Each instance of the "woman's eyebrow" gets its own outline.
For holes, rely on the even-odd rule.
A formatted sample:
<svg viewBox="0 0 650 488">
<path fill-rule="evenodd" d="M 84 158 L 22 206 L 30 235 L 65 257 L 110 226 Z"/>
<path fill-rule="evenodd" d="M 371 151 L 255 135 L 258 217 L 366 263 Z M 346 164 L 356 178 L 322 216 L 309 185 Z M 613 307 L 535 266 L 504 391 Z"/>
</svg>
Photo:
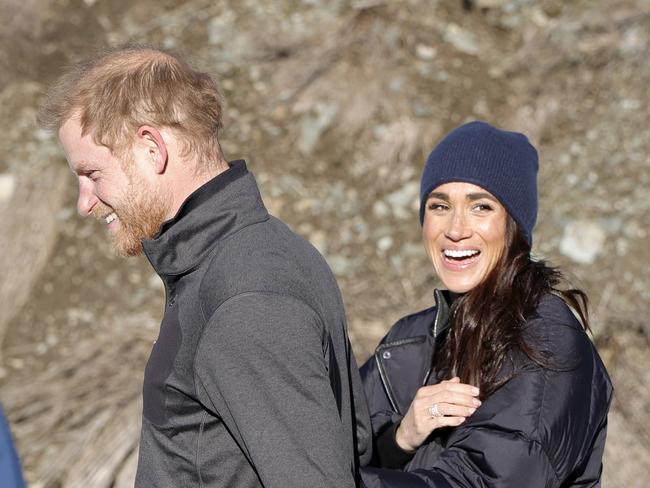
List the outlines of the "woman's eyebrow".
<svg viewBox="0 0 650 488">
<path fill-rule="evenodd" d="M 471 193 L 466 195 L 466 199 L 469 201 L 473 201 L 485 198 L 496 202 L 496 198 L 489 193 L 485 192 L 477 192 L 475 193 Z"/>
<path fill-rule="evenodd" d="M 439 200 L 449 201 L 449 195 L 445 193 L 432 191 L 427 197 L 427 199 L 434 198 L 441 199 Z"/>
</svg>

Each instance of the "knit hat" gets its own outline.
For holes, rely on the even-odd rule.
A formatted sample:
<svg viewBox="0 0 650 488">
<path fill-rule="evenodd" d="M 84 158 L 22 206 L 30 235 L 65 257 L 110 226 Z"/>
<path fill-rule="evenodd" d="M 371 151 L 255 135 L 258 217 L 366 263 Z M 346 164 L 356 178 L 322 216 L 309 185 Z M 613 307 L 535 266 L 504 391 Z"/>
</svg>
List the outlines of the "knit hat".
<svg viewBox="0 0 650 488">
<path fill-rule="evenodd" d="M 426 200 L 431 191 L 444 183 L 453 182 L 467 182 L 481 187 L 489 192 L 500 201 L 525 237 L 528 243 L 532 245 L 532 231 L 536 221 L 538 204 L 536 178 L 538 167 L 538 157 L 536 149 L 531 145 L 526 136 L 520 133 L 504 131 L 484 122 L 474 121 L 458 127 L 447 135 L 430 154 L 426 161 L 421 180 L 420 203 L 420 221 L 423 225 Z"/>
</svg>

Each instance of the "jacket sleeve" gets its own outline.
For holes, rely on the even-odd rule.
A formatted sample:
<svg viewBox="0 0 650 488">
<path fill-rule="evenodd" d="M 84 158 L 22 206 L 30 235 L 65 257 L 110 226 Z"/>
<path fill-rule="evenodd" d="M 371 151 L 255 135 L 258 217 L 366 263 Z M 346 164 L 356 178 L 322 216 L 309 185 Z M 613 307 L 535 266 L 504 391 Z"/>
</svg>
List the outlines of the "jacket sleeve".
<svg viewBox="0 0 650 488">
<path fill-rule="evenodd" d="M 351 351 L 349 361 L 350 382 L 352 386 L 353 394 L 353 405 L 355 418 L 356 436 L 356 454 L 359 466 L 363 466 L 368 465 L 371 461 L 373 453 L 373 436 L 368 404 L 354 354 Z M 351 345 L 349 350 L 352 351 Z"/>
<path fill-rule="evenodd" d="M 265 488 L 307 487 L 354 487 L 353 445 L 342 426 L 324 355 L 325 331 L 317 314 L 303 302 L 288 296 L 262 293 L 246 293 L 229 299 L 216 310 L 206 325 L 195 360 L 195 372 L 199 397 L 207 405 L 212 405 L 258 474 Z"/>
<path fill-rule="evenodd" d="M 525 486 L 531 488 L 558 487 L 559 483 L 552 467 L 541 446 L 535 442 L 521 437 L 519 433 L 498 429 L 471 428 L 466 430 L 454 445 L 444 450 L 430 468 L 407 471 L 400 471 L 384 469 L 362 469 L 362 478 L 365 488 L 400 488 L 409 487 L 462 488 L 493 487 L 508 488 Z"/>
<path fill-rule="evenodd" d="M 443 437 L 445 447 L 431 464 L 426 463 L 426 450 L 418 450 L 413 461 L 404 472 L 381 470 L 362 470 L 362 478 L 366 488 L 401 488 L 405 487 L 468 488 L 484 487 L 499 488 L 525 487 L 530 488 L 548 488 L 561 486 L 555 466 L 548 454 L 549 445 L 544 445 L 531 434 L 539 435 L 541 430 L 549 432 L 544 426 L 552 425 L 558 419 L 565 417 L 561 400 L 547 384 L 549 376 L 568 375 L 572 373 L 549 373 L 539 368 L 532 368 L 528 371 L 523 371 L 485 400 L 480 408 L 460 426 L 438 435 Z M 545 402 L 557 407 L 550 410 L 545 409 Z M 415 470 L 410 466 L 427 466 Z"/>
<path fill-rule="evenodd" d="M 601 486 L 602 467 L 602 459 L 604 452 L 605 443 L 607 432 L 607 418 L 600 428 L 589 456 L 585 463 L 582 471 L 574 479 L 574 485 L 586 488 L 596 488 Z"/>
<path fill-rule="evenodd" d="M 398 444 L 396 440 L 396 432 L 401 422 L 397 422 L 388 427 L 381 435 L 377 436 L 375 448 L 377 452 L 377 457 L 382 467 L 394 469 L 403 469 L 413 457 L 414 453 L 403 450 Z"/>
</svg>

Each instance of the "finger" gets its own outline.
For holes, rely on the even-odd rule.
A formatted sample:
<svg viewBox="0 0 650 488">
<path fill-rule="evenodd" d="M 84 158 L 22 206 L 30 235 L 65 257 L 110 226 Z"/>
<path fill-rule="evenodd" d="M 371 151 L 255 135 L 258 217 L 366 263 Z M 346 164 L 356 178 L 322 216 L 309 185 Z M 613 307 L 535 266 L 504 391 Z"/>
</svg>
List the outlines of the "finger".
<svg viewBox="0 0 650 488">
<path fill-rule="evenodd" d="M 420 394 L 412 401 L 419 407 L 426 407 L 436 403 L 444 402 L 468 406 L 472 406 L 477 407 L 481 405 L 481 401 L 477 397 L 461 392 L 445 389 L 440 389 L 433 393 L 424 395 Z"/>
<path fill-rule="evenodd" d="M 446 403 L 469 407 L 477 407 L 481 405 L 481 401 L 477 398 L 473 396 L 461 393 L 450 391 L 442 391 L 435 394 L 430 397 L 431 404 L 436 403 Z"/>
<path fill-rule="evenodd" d="M 466 417 L 444 416 L 446 417 L 439 417 L 434 419 L 437 423 L 435 429 L 443 427 L 450 427 L 457 426 L 466 421 Z"/>
<path fill-rule="evenodd" d="M 435 385 L 430 385 L 419 388 L 416 394 L 416 398 L 430 396 L 441 391 L 452 391 L 468 395 L 477 396 L 480 394 L 480 390 L 472 385 L 449 381 L 444 381 Z"/>
<path fill-rule="evenodd" d="M 432 407 L 436 404 L 438 407 L 437 411 L 443 415 L 462 416 L 472 415 L 480 405 L 480 401 L 473 397 L 455 398 L 450 398 L 444 399 L 439 397 L 424 401 L 413 402 L 413 416 L 419 423 L 428 417 L 432 417 Z"/>
<path fill-rule="evenodd" d="M 454 404 L 444 403 L 438 403 L 438 412 L 444 416 L 459 417 L 467 417 L 472 415 L 476 411 L 476 407 L 471 407 L 458 405 Z M 439 417 L 431 417 L 434 418 L 441 418 Z"/>
<path fill-rule="evenodd" d="M 470 395 L 477 396 L 480 394 L 480 390 L 475 386 L 458 382 L 446 381 L 440 383 L 440 387 L 444 386 L 444 389 L 458 392 L 463 393 Z"/>
<path fill-rule="evenodd" d="M 414 420 L 416 424 L 423 424 L 421 423 L 429 424 L 428 419 L 437 419 L 443 416 L 462 417 L 467 417 L 472 415 L 476 411 L 476 407 L 470 406 L 464 406 L 446 403 L 437 403 L 419 412 L 422 414 Z M 440 415 L 433 415 L 435 411 Z"/>
<path fill-rule="evenodd" d="M 452 392 L 440 392 L 434 395 L 414 400 L 414 405 L 421 411 L 425 411 L 433 405 L 436 404 L 446 403 L 470 408 L 476 408 L 481 405 L 481 401 L 475 397 Z"/>
</svg>

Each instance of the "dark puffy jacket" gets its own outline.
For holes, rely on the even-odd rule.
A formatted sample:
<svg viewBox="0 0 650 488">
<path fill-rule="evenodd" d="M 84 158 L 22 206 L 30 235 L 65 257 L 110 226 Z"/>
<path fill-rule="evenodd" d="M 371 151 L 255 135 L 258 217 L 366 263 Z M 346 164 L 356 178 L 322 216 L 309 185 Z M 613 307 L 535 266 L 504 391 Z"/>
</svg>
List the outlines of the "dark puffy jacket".
<svg viewBox="0 0 650 488">
<path fill-rule="evenodd" d="M 543 298 L 535 315 L 529 318 L 525 329 L 526 339 L 535 341 L 538 348 L 550 354 L 553 370 L 540 367 L 522 354 L 512 354 L 506 373 L 514 372 L 514 377 L 484 401 L 480 408 L 459 427 L 435 431 L 411 458 L 400 450 L 394 440 L 394 432 L 419 387 L 438 382 L 436 371 L 431 370 L 433 355 L 444 339 L 448 326 L 449 308 L 442 292 L 436 291 L 436 306 L 403 318 L 396 323 L 361 370 L 370 409 L 375 447 L 374 460 L 361 473 L 366 488 L 471 487 L 600 487 L 608 411 L 613 390 L 607 373 L 593 345 L 563 300 L 553 294 Z"/>
</svg>

